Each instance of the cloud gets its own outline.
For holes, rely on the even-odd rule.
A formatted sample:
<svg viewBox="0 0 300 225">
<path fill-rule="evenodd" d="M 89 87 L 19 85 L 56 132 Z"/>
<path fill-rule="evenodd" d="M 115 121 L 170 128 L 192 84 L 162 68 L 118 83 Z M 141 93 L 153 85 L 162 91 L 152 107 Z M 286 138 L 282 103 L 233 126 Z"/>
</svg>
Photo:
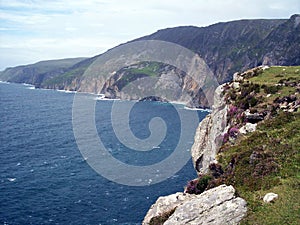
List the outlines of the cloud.
<svg viewBox="0 0 300 225">
<path fill-rule="evenodd" d="M 5 56 L 1 55 L 1 61 L 0 70 L 7 66 L 53 58 L 84 56 L 91 56 L 102 52 L 117 45 L 135 38 L 152 33 L 159 29 L 183 25 L 207 26 L 215 22 L 249 18 L 287 18 L 291 15 L 300 11 L 300 2 L 296 0 L 275 0 L 271 1 L 253 0 L 213 0 L 209 1 L 203 0 L 151 0 L 147 1 L 129 0 L 87 0 L 83 1 L 65 0 L 0 0 L 0 52 L 5 52 Z"/>
</svg>

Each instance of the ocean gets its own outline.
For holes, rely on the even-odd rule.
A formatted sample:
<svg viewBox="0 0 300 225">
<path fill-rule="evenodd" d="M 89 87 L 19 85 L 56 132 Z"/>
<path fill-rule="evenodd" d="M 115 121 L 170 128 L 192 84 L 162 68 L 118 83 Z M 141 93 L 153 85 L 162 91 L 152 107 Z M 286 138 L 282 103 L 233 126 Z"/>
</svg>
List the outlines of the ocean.
<svg viewBox="0 0 300 225">
<path fill-rule="evenodd" d="M 145 185 L 130 185 L 131 180 L 127 180 L 127 184 L 110 179 L 104 176 L 89 165 L 89 159 L 85 158 L 77 145 L 72 126 L 72 108 L 75 94 L 51 90 L 35 89 L 29 85 L 0 83 L 0 205 L 0 224 L 103 224 L 107 225 L 120 224 L 140 224 L 148 210 L 158 197 L 182 191 L 188 180 L 195 178 L 196 174 L 193 168 L 191 159 L 176 173 L 158 183 L 149 183 Z M 178 142 L 181 130 L 180 119 L 173 104 L 153 102 L 136 102 L 130 113 L 130 126 L 134 135 L 140 139 L 146 139 L 151 133 L 149 129 L 149 121 L 154 117 L 161 117 L 168 129 L 166 134 L 160 145 L 154 145 L 152 150 L 146 152 L 131 150 L 119 141 L 111 121 L 111 113 L 114 101 L 101 100 L 95 102 L 95 122 L 97 131 L 106 150 L 116 159 L 134 167 L 152 165 L 171 155 Z M 184 141 L 190 147 L 192 146 L 195 129 L 194 127 Z M 196 111 L 200 121 L 208 114 L 204 111 Z M 179 109 L 184 111 L 187 116 L 195 111 L 187 110 L 182 106 L 178 105 Z M 112 172 L 119 174 L 117 170 L 111 167 Z M 122 105 L 130 103 L 122 100 Z M 116 121 L 123 119 L 119 117 Z"/>
</svg>

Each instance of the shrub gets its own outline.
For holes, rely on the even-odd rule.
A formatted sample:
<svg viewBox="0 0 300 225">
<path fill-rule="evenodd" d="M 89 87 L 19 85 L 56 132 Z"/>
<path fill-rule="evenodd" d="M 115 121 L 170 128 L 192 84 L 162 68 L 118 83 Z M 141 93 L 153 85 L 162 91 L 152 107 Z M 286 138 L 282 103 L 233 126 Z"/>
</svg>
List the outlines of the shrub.
<svg viewBox="0 0 300 225">
<path fill-rule="evenodd" d="M 163 225 L 164 222 L 175 212 L 176 208 L 173 209 L 158 216 L 152 217 L 149 223 L 149 225 Z"/>
<path fill-rule="evenodd" d="M 265 93 L 268 94 L 274 94 L 278 92 L 282 87 L 280 86 L 270 86 L 264 85 L 264 89 L 263 87 Z"/>
<path fill-rule="evenodd" d="M 239 129 L 236 127 L 232 127 L 231 129 L 230 127 L 228 134 L 229 132 L 229 137 L 236 138 L 239 133 Z"/>
<path fill-rule="evenodd" d="M 210 175 L 202 175 L 197 179 L 196 179 L 189 181 L 185 189 L 185 192 L 191 194 L 200 194 L 205 191 L 207 187 L 209 182 L 212 178 Z"/>
<path fill-rule="evenodd" d="M 236 106 L 232 105 L 231 105 L 229 109 L 229 112 L 228 113 L 230 117 L 234 117 L 232 116 L 236 115 L 237 111 L 238 113 L 238 108 Z"/>
<path fill-rule="evenodd" d="M 204 175 L 204 176 L 198 179 L 197 188 L 200 192 L 200 193 L 204 192 L 207 187 L 209 182 L 212 178 L 212 177 L 208 175 Z"/>
<path fill-rule="evenodd" d="M 191 194 L 200 194 L 199 190 L 197 188 L 198 179 L 193 180 L 189 181 L 185 189 L 185 192 Z"/>
<path fill-rule="evenodd" d="M 229 140 L 229 134 L 227 133 L 226 132 L 223 136 L 223 144 L 227 143 Z"/>
</svg>

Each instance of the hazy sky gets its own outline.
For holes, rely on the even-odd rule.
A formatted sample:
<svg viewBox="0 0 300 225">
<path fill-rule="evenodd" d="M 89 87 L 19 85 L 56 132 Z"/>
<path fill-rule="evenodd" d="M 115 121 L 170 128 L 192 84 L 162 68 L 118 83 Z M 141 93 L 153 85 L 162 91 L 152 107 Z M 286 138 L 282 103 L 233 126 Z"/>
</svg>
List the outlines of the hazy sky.
<svg viewBox="0 0 300 225">
<path fill-rule="evenodd" d="M 159 29 L 184 25 L 205 26 L 218 22 L 241 19 L 266 18 L 289 18 L 291 14 L 300 13 L 300 0 L 294 0 L 145 0 L 25 0 L 0 0 L 0 71 L 7 67 L 36 62 L 41 60 L 85 56 L 93 56 L 124 42 L 152 33 Z"/>
</svg>

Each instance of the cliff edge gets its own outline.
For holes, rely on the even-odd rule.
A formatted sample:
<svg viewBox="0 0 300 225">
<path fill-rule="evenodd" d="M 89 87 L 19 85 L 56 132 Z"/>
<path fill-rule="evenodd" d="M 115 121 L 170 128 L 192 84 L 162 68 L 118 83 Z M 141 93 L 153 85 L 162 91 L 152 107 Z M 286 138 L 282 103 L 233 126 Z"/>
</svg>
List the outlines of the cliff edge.
<svg viewBox="0 0 300 225">
<path fill-rule="evenodd" d="M 300 66 L 288 67 L 275 66 L 270 68 L 260 66 L 241 73 L 235 73 L 232 82 L 221 85 L 216 89 L 213 110 L 199 125 L 196 132 L 194 145 L 191 150 L 194 166 L 198 174 L 198 178 L 188 182 L 184 192 L 159 198 L 152 206 L 144 219 L 143 224 L 273 224 L 299 224 L 300 220 L 298 213 L 300 193 L 299 188 L 300 182 L 299 178 L 300 152 L 300 114 L 299 110 L 300 104 L 299 96 L 300 92 Z"/>
</svg>

